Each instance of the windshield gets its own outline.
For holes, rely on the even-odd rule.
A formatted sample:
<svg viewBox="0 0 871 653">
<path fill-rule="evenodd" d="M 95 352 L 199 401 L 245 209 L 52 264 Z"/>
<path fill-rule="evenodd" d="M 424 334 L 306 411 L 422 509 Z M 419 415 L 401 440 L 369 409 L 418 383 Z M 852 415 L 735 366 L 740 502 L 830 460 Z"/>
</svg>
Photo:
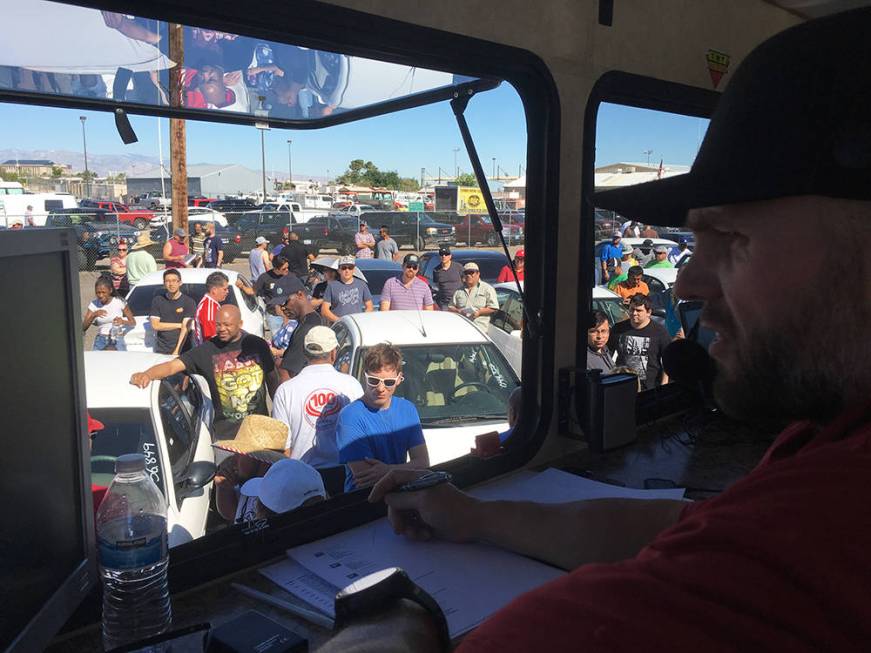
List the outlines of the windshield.
<svg viewBox="0 0 871 653">
<path fill-rule="evenodd" d="M 150 315 L 152 301 L 154 296 L 166 292 L 163 285 L 152 284 L 154 285 L 136 285 L 127 297 L 127 302 L 134 316 L 141 317 Z M 181 292 L 191 298 L 198 304 L 207 290 L 205 283 L 182 283 Z M 223 304 L 238 305 L 232 288 Z"/>
<path fill-rule="evenodd" d="M 397 270 L 361 270 L 366 277 L 368 286 L 371 293 L 375 295 L 380 295 L 384 285 L 389 278 L 396 277 L 401 273 Z"/>
<path fill-rule="evenodd" d="M 115 459 L 123 454 L 142 453 L 146 458 L 146 470 L 160 490 L 165 496 L 164 473 L 149 410 L 141 408 L 90 409 L 89 414 L 95 419 L 103 423 L 104 428 L 98 432 L 92 440 L 91 457 L 91 482 L 99 486 L 108 486 L 114 478 Z"/>
<path fill-rule="evenodd" d="M 399 346 L 403 356 L 403 380 L 395 394 L 415 403 L 424 427 L 454 426 L 462 422 L 507 419 L 507 404 L 510 393 L 520 382 L 503 357 L 492 343 L 464 343 L 460 344 L 425 346 Z M 361 383 L 366 383 L 361 369 L 357 375 Z M 359 351 L 358 360 L 362 360 L 366 350 Z"/>
<path fill-rule="evenodd" d="M 357 229 L 357 220 L 347 217 L 340 217 L 338 218 L 340 225 L 344 228 L 348 228 Z"/>
</svg>

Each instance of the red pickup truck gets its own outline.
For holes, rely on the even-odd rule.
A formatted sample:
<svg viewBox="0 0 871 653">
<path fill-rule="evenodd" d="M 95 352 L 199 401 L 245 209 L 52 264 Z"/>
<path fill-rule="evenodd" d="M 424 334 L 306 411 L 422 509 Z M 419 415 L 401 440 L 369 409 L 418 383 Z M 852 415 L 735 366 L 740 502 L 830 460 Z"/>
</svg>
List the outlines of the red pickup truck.
<svg viewBox="0 0 871 653">
<path fill-rule="evenodd" d="M 459 221 L 455 223 L 456 239 L 467 243 L 467 246 L 471 247 L 479 243 L 497 247 L 500 243 L 498 236 L 495 232 L 489 216 L 484 214 L 470 214 L 463 216 L 458 216 Z M 523 227 L 518 224 L 512 224 L 504 220 L 502 222 L 504 238 L 508 244 L 521 244 L 523 240 Z"/>
<path fill-rule="evenodd" d="M 83 207 L 101 208 L 106 210 L 113 214 L 117 215 L 120 222 L 131 225 L 140 230 L 147 228 L 151 219 L 154 217 L 154 212 L 147 210 L 137 210 L 131 209 L 126 205 L 119 202 L 109 201 L 84 200 L 79 204 Z"/>
</svg>

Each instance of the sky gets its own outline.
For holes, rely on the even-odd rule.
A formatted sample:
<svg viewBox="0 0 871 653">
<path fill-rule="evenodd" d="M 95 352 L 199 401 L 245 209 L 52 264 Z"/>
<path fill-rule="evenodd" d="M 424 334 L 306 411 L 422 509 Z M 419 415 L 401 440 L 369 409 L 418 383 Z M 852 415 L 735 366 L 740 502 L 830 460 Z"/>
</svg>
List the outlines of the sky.
<svg viewBox="0 0 871 653">
<path fill-rule="evenodd" d="M 292 163 L 294 178 L 333 177 L 345 171 L 351 159 L 360 158 L 374 162 L 381 170 L 396 170 L 403 176 L 419 179 L 423 167 L 428 178 L 452 174 L 455 158 L 461 172 L 472 171 L 449 104 L 443 103 L 320 130 L 298 130 L 272 129 L 266 133 L 266 168 L 286 177 L 288 166 L 288 139 L 292 139 Z M 139 154 L 158 157 L 157 117 L 133 116 L 129 117 L 140 142 L 126 146 L 119 139 L 111 113 L 4 104 L 0 104 L 0 148 L 82 150 L 80 115 L 86 115 L 88 151 L 95 154 Z M 652 163 L 690 165 L 708 123 L 704 120 L 604 103 L 600 108 L 597 127 L 597 165 L 618 162 L 644 162 L 648 157 Z M 470 102 L 466 116 L 486 173 L 492 174 L 494 156 L 499 176 L 516 176 L 526 165 L 526 124 L 521 100 L 512 86 L 504 83 L 498 88 L 478 95 Z M 187 121 L 187 163 L 238 163 L 255 170 L 261 167 L 260 135 L 254 127 Z M 164 159 L 168 166 L 168 120 L 162 119 Z M 579 121 L 584 113 L 579 106 L 577 114 Z"/>
</svg>

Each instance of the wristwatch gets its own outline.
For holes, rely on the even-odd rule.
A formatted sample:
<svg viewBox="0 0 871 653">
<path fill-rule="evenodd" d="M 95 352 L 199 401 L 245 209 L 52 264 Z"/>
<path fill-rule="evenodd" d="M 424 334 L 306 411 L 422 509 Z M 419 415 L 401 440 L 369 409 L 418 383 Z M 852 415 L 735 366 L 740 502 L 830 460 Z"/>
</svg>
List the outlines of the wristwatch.
<svg viewBox="0 0 871 653">
<path fill-rule="evenodd" d="M 371 616 L 383 610 L 390 604 L 401 599 L 411 600 L 425 609 L 433 619 L 438 630 L 442 650 L 449 651 L 451 643 L 446 619 L 442 610 L 436 601 L 409 578 L 405 571 L 397 567 L 391 567 L 368 575 L 350 584 L 336 594 L 334 606 L 335 610 L 335 627 L 337 631 L 353 620 Z"/>
</svg>

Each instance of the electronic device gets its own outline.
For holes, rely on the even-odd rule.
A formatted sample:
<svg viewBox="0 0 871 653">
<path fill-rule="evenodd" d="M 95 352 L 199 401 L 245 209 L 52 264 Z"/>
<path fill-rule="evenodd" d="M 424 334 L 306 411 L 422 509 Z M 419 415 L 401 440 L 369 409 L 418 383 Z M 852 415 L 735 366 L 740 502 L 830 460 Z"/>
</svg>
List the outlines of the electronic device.
<svg viewBox="0 0 871 653">
<path fill-rule="evenodd" d="M 451 649 L 450 637 L 445 615 L 436 601 L 409 578 L 405 571 L 397 567 L 392 567 L 372 573 L 348 585 L 336 594 L 335 605 L 336 629 L 339 630 L 355 619 L 362 619 L 384 610 L 393 602 L 402 599 L 410 600 L 421 606 L 432 616 L 439 634 L 443 650 L 447 651 Z"/>
<path fill-rule="evenodd" d="M 0 303 L 3 307 L 6 338 L 0 384 L 3 389 L 3 454 L 0 458 L 0 484 L 8 513 L 0 526 L 0 648 L 8 652 L 43 650 L 97 581 L 93 506 L 91 498 L 89 448 L 84 390 L 77 238 L 74 230 L 42 228 L 0 232 Z"/>
<path fill-rule="evenodd" d="M 638 379 L 636 375 L 621 373 L 604 375 L 598 370 L 571 367 L 559 369 L 558 378 L 558 398 L 559 402 L 558 427 L 561 434 L 586 440 L 591 450 L 595 452 L 607 451 L 633 442 L 636 438 L 635 405 L 638 389 Z M 580 434 L 574 429 L 573 425 L 580 426 Z"/>
</svg>

